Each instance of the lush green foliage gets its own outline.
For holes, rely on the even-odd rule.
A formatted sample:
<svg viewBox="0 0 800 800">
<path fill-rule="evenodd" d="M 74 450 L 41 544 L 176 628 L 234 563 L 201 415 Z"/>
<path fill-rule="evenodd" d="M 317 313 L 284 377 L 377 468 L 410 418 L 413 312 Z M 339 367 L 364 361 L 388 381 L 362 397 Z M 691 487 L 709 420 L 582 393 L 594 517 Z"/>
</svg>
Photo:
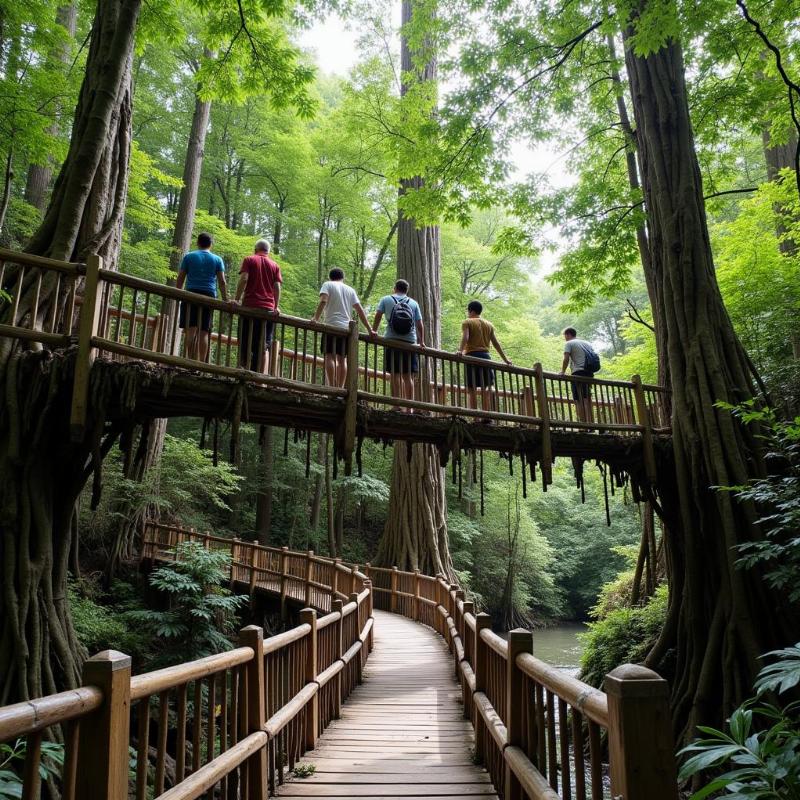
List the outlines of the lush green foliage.
<svg viewBox="0 0 800 800">
<path fill-rule="evenodd" d="M 0 799 L 11 798 L 17 799 L 23 797 L 23 787 L 21 774 L 24 766 L 27 750 L 27 740 L 22 738 L 12 743 L 0 743 Z M 64 759 L 64 745 L 52 742 L 41 742 L 41 759 L 38 770 L 42 781 L 46 781 L 52 776 L 60 775 Z"/>
<path fill-rule="evenodd" d="M 756 683 L 757 697 L 748 701 L 732 713 L 725 731 L 707 727 L 698 728 L 705 736 L 682 750 L 680 754 L 688 756 L 680 771 L 680 778 L 684 780 L 701 773 L 723 767 L 729 768 L 692 795 L 691 800 L 701 800 L 712 795 L 739 800 L 795 800 L 800 794 L 800 702 L 790 702 L 782 707 L 765 701 L 762 696 L 767 692 L 781 694 L 800 684 L 800 642 L 793 647 L 770 653 L 766 656 L 778 656 L 778 660 L 761 670 Z"/>
<path fill-rule="evenodd" d="M 156 650 L 151 660 L 151 666 L 165 666 L 199 658 L 229 649 L 231 645 L 229 638 L 236 630 L 236 613 L 247 600 L 246 596 L 235 596 L 223 585 L 229 578 L 230 555 L 221 551 L 207 550 L 194 541 L 178 545 L 175 563 L 166 564 L 154 570 L 149 577 L 150 585 L 165 596 L 168 608 L 162 611 L 149 609 L 130 611 L 125 614 L 126 620 L 141 627 L 153 636 Z"/>
</svg>

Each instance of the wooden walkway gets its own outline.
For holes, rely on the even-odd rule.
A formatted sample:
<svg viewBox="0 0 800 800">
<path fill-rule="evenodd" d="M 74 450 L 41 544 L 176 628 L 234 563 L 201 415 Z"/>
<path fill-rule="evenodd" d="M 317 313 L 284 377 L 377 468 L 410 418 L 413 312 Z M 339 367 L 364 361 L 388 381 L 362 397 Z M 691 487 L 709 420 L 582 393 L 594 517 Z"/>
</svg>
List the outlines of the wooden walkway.
<svg viewBox="0 0 800 800">
<path fill-rule="evenodd" d="M 332 723 L 318 741 L 317 748 L 304 756 L 301 763 L 314 764 L 316 771 L 312 777 L 305 779 L 294 778 L 279 790 L 279 797 L 350 798 L 467 797 L 498 798 L 487 772 L 473 763 L 471 750 L 475 742 L 472 727 L 464 718 L 460 689 L 453 676 L 453 661 L 444 642 L 433 630 L 395 614 L 375 610 L 374 648 L 364 672 L 364 683 L 356 689 L 342 708 L 341 719 Z"/>
</svg>

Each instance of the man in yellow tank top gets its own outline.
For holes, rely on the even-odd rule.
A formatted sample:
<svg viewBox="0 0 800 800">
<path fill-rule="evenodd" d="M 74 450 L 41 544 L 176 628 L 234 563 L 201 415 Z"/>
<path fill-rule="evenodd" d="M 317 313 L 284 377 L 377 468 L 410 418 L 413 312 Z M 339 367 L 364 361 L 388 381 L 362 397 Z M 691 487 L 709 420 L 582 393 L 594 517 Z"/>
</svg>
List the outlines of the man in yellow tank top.
<svg viewBox="0 0 800 800">
<path fill-rule="evenodd" d="M 504 362 L 509 365 L 512 363 L 506 356 L 496 336 L 493 325 L 481 317 L 483 305 L 475 299 L 467 305 L 467 318 L 462 324 L 462 336 L 458 354 L 481 359 L 491 360 L 489 349 L 493 345 Z M 466 367 L 466 378 L 469 404 L 471 408 L 477 409 L 477 389 L 481 389 L 481 406 L 484 411 L 494 410 L 494 369 L 468 363 Z M 486 419 L 485 422 L 490 423 L 491 419 Z"/>
</svg>

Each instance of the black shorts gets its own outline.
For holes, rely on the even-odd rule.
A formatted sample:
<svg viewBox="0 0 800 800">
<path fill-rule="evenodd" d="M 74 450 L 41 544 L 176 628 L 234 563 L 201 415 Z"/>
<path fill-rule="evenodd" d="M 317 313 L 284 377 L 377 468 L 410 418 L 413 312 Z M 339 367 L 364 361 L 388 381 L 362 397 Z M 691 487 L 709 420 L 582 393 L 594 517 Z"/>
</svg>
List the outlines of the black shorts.
<svg viewBox="0 0 800 800">
<path fill-rule="evenodd" d="M 249 364 L 249 370 L 260 371 L 260 356 L 264 349 L 268 351 L 273 339 L 275 323 L 269 320 L 257 319 L 241 316 L 239 320 L 238 338 L 239 344 L 239 363 L 241 367 Z"/>
<path fill-rule="evenodd" d="M 344 335 L 340 337 L 326 334 L 323 334 L 321 346 L 321 353 L 342 356 L 347 356 L 347 336 Z"/>
<path fill-rule="evenodd" d="M 416 374 L 419 370 L 417 353 L 386 346 L 384 352 L 384 371 L 389 373 L 412 374 Z"/>
<path fill-rule="evenodd" d="M 582 399 L 588 399 L 590 396 L 590 384 L 582 382 L 571 382 L 573 397 L 576 402 Z M 571 372 L 573 376 L 584 377 L 593 377 L 592 373 L 587 370 L 579 370 Z"/>
<path fill-rule="evenodd" d="M 208 307 L 195 304 L 188 301 L 182 301 L 180 305 L 179 316 L 179 328 L 186 328 L 198 327 L 202 330 L 207 332 L 211 330 L 212 309 Z M 215 298 L 215 294 L 211 292 L 203 290 L 187 290 L 196 294 L 207 297 Z"/>
<path fill-rule="evenodd" d="M 466 364 L 466 380 L 468 388 L 485 388 L 494 385 L 494 370 L 490 368 L 471 364 Z M 478 358 L 487 360 L 491 360 L 490 355 L 487 351 L 478 351 L 464 354 L 471 358 Z"/>
</svg>

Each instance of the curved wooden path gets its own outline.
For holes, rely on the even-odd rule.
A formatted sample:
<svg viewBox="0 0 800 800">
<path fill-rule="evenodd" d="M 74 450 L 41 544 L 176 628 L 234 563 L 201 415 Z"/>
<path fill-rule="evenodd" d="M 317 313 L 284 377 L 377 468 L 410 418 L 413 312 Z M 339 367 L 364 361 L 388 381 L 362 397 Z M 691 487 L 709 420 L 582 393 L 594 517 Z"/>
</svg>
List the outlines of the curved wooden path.
<svg viewBox="0 0 800 800">
<path fill-rule="evenodd" d="M 432 629 L 395 614 L 375 610 L 374 650 L 364 669 L 364 683 L 356 689 L 342 709 L 340 719 L 332 723 L 318 741 L 316 749 L 305 754 L 303 763 L 313 764 L 317 770 L 311 778 L 294 778 L 277 792 L 279 797 L 348 798 L 469 797 L 498 798 L 486 769 L 473 765 L 474 734 L 471 724 L 464 717 L 460 686 L 454 679 L 452 658 L 443 639 Z"/>
</svg>

